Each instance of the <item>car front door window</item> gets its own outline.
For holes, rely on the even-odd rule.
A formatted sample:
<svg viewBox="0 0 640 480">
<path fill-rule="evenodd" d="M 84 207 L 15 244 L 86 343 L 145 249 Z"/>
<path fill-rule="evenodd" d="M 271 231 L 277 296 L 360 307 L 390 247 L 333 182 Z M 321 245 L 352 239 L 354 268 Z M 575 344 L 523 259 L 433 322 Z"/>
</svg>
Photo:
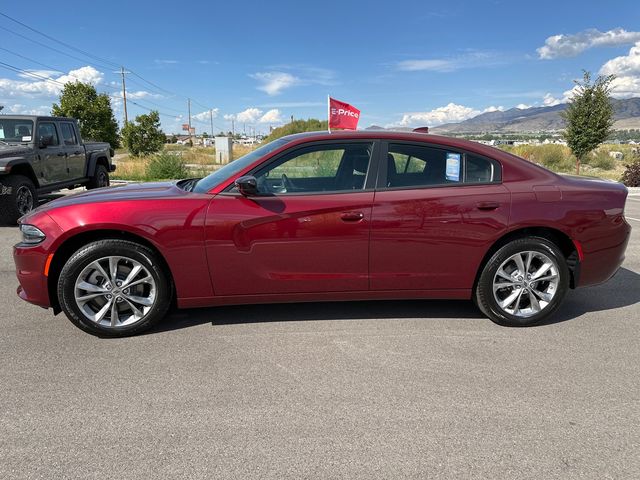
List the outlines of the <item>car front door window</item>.
<svg viewBox="0 0 640 480">
<path fill-rule="evenodd" d="M 258 185 L 258 192 L 263 195 L 276 194 L 301 194 L 363 190 L 371 159 L 372 143 L 356 143 L 340 145 L 321 145 L 299 149 L 292 153 L 287 154 L 261 169 L 255 174 Z"/>
</svg>

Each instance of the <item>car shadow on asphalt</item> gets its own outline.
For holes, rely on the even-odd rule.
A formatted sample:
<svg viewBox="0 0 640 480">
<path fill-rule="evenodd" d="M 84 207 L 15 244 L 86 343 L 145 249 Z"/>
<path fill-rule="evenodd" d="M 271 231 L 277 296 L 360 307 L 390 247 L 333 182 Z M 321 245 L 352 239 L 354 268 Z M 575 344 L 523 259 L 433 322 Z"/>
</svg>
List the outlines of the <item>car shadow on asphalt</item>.
<svg viewBox="0 0 640 480">
<path fill-rule="evenodd" d="M 146 333 L 150 334 L 182 329 L 209 323 L 213 326 L 270 322 L 329 320 L 411 319 L 464 319 L 490 321 L 482 315 L 471 301 L 449 300 L 389 300 L 382 301 L 326 302 L 246 305 L 180 310 L 174 311 L 161 323 Z M 640 302 L 640 275 L 622 267 L 613 278 L 604 284 L 570 291 L 559 309 L 548 321 L 541 323 L 539 328 L 576 319 L 588 312 L 600 312 L 628 306 Z"/>
<path fill-rule="evenodd" d="M 148 332 L 149 334 L 179 329 L 210 323 L 214 326 L 223 325 L 277 322 L 326 320 L 410 319 L 453 318 L 473 319 L 479 320 L 484 318 L 471 301 L 447 300 L 381 300 L 371 301 L 320 302 L 266 304 L 227 306 L 173 311 L 163 322 Z"/>
<path fill-rule="evenodd" d="M 540 324 L 539 326 L 549 325 L 575 319 L 588 312 L 601 312 L 629 306 L 640 302 L 640 274 L 625 268 L 620 268 L 613 278 L 602 284 L 595 286 L 576 289 L 570 291 L 558 311 L 547 321 Z"/>
</svg>

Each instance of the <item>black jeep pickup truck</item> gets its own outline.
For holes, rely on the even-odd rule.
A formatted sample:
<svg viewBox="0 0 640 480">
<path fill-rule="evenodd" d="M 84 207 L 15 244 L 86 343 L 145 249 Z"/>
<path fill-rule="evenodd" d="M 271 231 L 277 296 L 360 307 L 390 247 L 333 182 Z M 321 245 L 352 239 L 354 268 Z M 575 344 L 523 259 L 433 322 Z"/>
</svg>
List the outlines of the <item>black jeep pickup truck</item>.
<svg viewBox="0 0 640 480">
<path fill-rule="evenodd" d="M 38 194 L 51 192 L 57 190 L 82 186 L 89 188 L 109 186 L 109 173 L 116 169 L 111 160 L 114 152 L 108 143 L 91 142 L 83 143 L 76 120 L 71 118 L 13 115 L 0 115 L 0 223 L 15 224 L 17 219 L 38 205 Z"/>
</svg>

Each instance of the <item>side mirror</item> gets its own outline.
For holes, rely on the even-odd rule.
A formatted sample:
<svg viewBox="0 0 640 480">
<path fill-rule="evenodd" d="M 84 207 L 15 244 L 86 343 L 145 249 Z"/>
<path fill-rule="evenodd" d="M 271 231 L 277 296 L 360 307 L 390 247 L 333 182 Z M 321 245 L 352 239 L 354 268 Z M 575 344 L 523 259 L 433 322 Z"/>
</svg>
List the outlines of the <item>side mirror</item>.
<svg viewBox="0 0 640 480">
<path fill-rule="evenodd" d="M 39 147 L 42 148 L 53 145 L 53 136 L 51 135 L 41 135 L 39 139 Z"/>
<path fill-rule="evenodd" d="M 258 194 L 258 190 L 257 181 L 255 177 L 250 175 L 239 177 L 235 182 L 234 182 L 240 193 L 244 196 L 250 196 Z"/>
</svg>

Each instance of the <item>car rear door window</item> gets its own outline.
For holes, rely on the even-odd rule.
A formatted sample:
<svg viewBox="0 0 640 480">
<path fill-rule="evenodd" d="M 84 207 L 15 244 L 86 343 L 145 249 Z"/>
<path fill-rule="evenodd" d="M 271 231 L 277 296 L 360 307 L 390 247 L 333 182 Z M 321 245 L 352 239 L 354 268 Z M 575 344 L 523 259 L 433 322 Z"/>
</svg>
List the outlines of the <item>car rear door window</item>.
<svg viewBox="0 0 640 480">
<path fill-rule="evenodd" d="M 501 181 L 501 169 L 499 164 L 492 160 L 472 154 L 467 154 L 465 164 L 465 183 L 489 183 Z"/>
<path fill-rule="evenodd" d="M 462 180 L 461 170 L 462 154 L 456 151 L 410 144 L 390 144 L 387 159 L 387 187 L 391 188 L 398 187 L 418 187 L 451 184 L 459 184 Z"/>
<path fill-rule="evenodd" d="M 65 145 L 74 145 L 78 144 L 76 136 L 75 131 L 71 123 L 65 122 L 60 123 L 63 140 Z"/>
<path fill-rule="evenodd" d="M 476 155 L 442 147 L 436 147 L 425 145 L 393 143 L 388 145 L 387 164 L 387 188 L 425 187 L 433 186 L 494 183 L 501 181 L 501 170 L 500 165 L 497 161 Z"/>
</svg>

